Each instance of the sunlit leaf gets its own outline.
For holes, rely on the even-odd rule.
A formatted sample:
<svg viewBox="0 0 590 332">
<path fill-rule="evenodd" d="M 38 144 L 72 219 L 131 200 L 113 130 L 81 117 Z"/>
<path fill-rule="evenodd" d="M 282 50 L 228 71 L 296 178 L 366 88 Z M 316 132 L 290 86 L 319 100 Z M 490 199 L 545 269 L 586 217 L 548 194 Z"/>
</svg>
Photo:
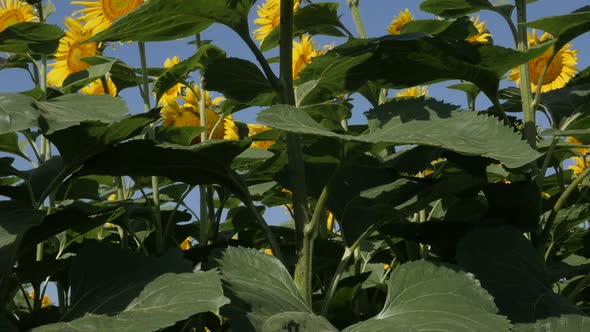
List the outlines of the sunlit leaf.
<svg viewBox="0 0 590 332">
<path fill-rule="evenodd" d="M 545 17 L 531 22 L 527 22 L 525 26 L 538 29 L 551 34 L 558 39 L 555 48 L 558 50 L 567 43 L 590 30 L 590 6 L 586 6 L 579 9 L 570 14 Z"/>
<path fill-rule="evenodd" d="M 9 133 L 31 128 L 37 126 L 37 120 L 40 115 L 39 111 L 33 107 L 35 101 L 33 98 L 20 94 L 0 94 L 0 134 Z"/>
<path fill-rule="evenodd" d="M 59 44 L 59 40 L 64 34 L 63 30 L 57 26 L 42 23 L 26 22 L 22 22 L 9 26 L 0 33 L 0 52 L 4 52 L 22 54 L 53 54 L 56 50 Z"/>
</svg>

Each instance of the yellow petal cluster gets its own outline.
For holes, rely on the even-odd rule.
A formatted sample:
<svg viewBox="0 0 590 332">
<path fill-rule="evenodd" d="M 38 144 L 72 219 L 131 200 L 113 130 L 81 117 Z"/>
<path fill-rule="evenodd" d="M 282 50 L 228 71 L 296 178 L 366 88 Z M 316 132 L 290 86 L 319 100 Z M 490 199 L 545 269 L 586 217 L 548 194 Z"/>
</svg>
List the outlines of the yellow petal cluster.
<svg viewBox="0 0 590 332">
<path fill-rule="evenodd" d="M 87 86 L 81 89 L 80 92 L 84 94 L 95 95 L 102 95 L 106 94 L 104 85 L 102 80 L 98 80 L 94 81 Z M 106 81 L 107 84 L 108 94 L 114 97 L 118 96 L 117 95 L 117 88 L 113 81 L 109 77 Z"/>
<path fill-rule="evenodd" d="M 311 40 L 311 36 L 307 35 L 302 35 L 299 42 L 293 41 L 293 56 L 292 63 L 293 79 L 299 79 L 299 73 L 311 62 L 313 58 L 320 56 L 325 53 L 321 50 L 316 49 L 314 44 Z"/>
<path fill-rule="evenodd" d="M 95 34 L 104 30 L 110 26 L 114 21 L 120 17 L 125 15 L 145 2 L 142 0 L 95 0 L 93 1 L 72 1 L 71 4 L 87 7 L 77 11 L 73 15 L 83 14 L 80 17 L 82 21 L 86 22 L 85 26 L 85 30 L 91 30 Z"/>
<path fill-rule="evenodd" d="M 578 51 L 571 49 L 572 45 L 568 43 L 557 52 L 553 60 L 548 67 L 545 77 L 543 78 L 541 92 L 545 92 L 558 89 L 563 87 L 574 77 L 578 70 L 575 66 L 578 62 L 577 55 Z M 542 72 L 554 51 L 554 47 L 552 45 L 545 53 L 538 57 L 529 61 L 531 85 L 531 90 L 536 91 Z M 534 29 L 528 35 L 528 41 L 529 47 L 533 47 L 554 38 L 546 32 L 539 37 Z M 516 66 L 509 74 L 509 79 L 515 81 L 517 85 L 520 85 L 520 70 Z"/>
<path fill-rule="evenodd" d="M 398 16 L 396 16 L 388 27 L 388 33 L 392 35 L 398 35 L 401 33 L 401 29 L 404 25 L 413 20 L 413 16 L 408 8 L 407 7 L 404 11 L 400 11 Z"/>
<path fill-rule="evenodd" d="M 87 69 L 90 65 L 80 59 L 81 58 L 99 55 L 100 51 L 98 43 L 90 43 L 80 44 L 84 41 L 92 36 L 91 31 L 83 29 L 82 21 L 71 17 L 67 17 L 64 22 L 66 27 L 65 35 L 60 40 L 59 46 L 55 56 L 55 62 L 49 65 L 52 69 L 49 72 L 47 78 L 48 84 L 56 86 L 62 86 L 65 79 L 71 74 Z"/>
<path fill-rule="evenodd" d="M 45 308 L 51 305 L 52 303 L 50 299 L 47 295 L 44 295 L 41 301 L 41 308 Z M 33 290 L 29 292 L 28 297 L 32 300 L 36 299 L 35 298 L 35 291 Z"/>
<path fill-rule="evenodd" d="M 190 249 L 191 247 L 192 249 L 192 242 L 191 237 L 187 237 L 179 246 L 181 250 L 185 251 Z"/>
<path fill-rule="evenodd" d="M 408 88 L 400 91 L 396 93 L 396 98 L 417 98 L 425 96 L 428 96 L 428 88 L 426 87 L 420 86 L 416 86 L 414 87 Z"/>
<path fill-rule="evenodd" d="M 263 4 L 257 7 L 258 18 L 255 19 L 254 22 L 259 28 L 254 31 L 254 39 L 262 41 L 280 24 L 280 0 L 266 0 Z M 300 0 L 294 0 L 294 13 L 298 10 L 300 4 Z"/>
<path fill-rule="evenodd" d="M 0 33 L 8 27 L 17 23 L 36 21 L 38 19 L 32 6 L 28 4 L 24 1 L 16 0 L 0 0 Z"/>
<path fill-rule="evenodd" d="M 492 36 L 486 29 L 486 24 L 484 21 L 480 21 L 480 20 L 479 16 L 475 15 L 470 18 L 478 32 L 477 34 L 468 38 L 467 39 L 468 42 L 473 43 L 483 43 L 481 44 L 489 43 Z"/>
<path fill-rule="evenodd" d="M 186 87 L 183 83 L 178 83 L 170 89 L 164 93 L 160 100 L 163 105 L 166 105 L 181 96 L 182 92 Z M 170 58 L 166 58 L 163 66 L 167 69 L 171 68 L 180 62 L 180 58 L 177 56 Z"/>
</svg>

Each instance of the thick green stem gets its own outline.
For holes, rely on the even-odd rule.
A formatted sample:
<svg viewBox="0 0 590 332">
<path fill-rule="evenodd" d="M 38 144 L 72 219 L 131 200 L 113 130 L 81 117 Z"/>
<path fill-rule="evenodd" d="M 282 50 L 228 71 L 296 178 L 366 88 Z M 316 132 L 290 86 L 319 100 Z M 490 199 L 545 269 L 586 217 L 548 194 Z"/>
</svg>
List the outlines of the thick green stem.
<svg viewBox="0 0 590 332">
<path fill-rule="evenodd" d="M 348 0 L 348 4 L 351 11 L 352 16 L 360 38 L 364 39 L 368 37 L 367 36 L 363 21 L 360 13 L 359 4 L 360 0 Z"/>
<path fill-rule="evenodd" d="M 159 179 L 157 176 L 152 176 L 151 180 L 152 184 L 152 196 L 154 212 L 154 220 L 156 244 L 156 250 L 158 254 L 162 253 L 164 249 L 163 234 L 160 206 Z M 149 112 L 151 109 L 149 81 L 147 70 L 147 66 L 145 44 L 144 42 L 138 42 L 140 57 L 142 77 L 142 95 L 144 102 L 144 108 L 145 112 Z M 155 139 L 155 132 L 153 127 L 151 124 L 147 129 L 147 135 L 149 139 Z"/>
<path fill-rule="evenodd" d="M 530 146 L 534 148 L 536 147 L 536 128 L 535 109 L 532 108 L 533 104 L 531 85 L 529 62 L 519 65 L 521 98 L 524 116 L 524 131 L 525 137 Z M 527 0 L 516 0 L 517 20 L 518 25 L 517 30 L 518 42 L 517 47 L 519 51 L 524 52 L 528 51 L 528 44 L 527 29 L 525 25 L 527 18 L 527 14 L 526 10 L 527 4 Z"/>
<path fill-rule="evenodd" d="M 313 215 L 311 221 L 304 226 L 303 241 L 303 245 L 301 254 L 295 270 L 295 282 L 306 302 L 311 305 L 313 291 L 312 282 L 312 263 L 314 243 L 319 231 L 319 226 L 322 220 L 325 220 L 325 215 L 326 211 L 325 207 L 328 196 L 328 186 L 325 186 L 315 206 Z"/>
<path fill-rule="evenodd" d="M 207 206 L 207 191 L 205 185 L 200 185 L 199 188 L 200 201 L 199 202 L 199 224 L 200 228 L 199 237 L 199 246 L 206 246 L 208 242 L 209 238 L 209 232 Z"/>
</svg>

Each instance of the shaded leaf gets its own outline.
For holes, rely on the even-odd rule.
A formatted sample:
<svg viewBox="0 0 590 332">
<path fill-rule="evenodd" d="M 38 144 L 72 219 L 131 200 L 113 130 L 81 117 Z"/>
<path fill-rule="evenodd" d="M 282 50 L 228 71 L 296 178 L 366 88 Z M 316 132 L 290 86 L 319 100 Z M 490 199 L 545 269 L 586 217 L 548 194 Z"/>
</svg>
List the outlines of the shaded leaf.
<svg viewBox="0 0 590 332">
<path fill-rule="evenodd" d="M 159 126 L 155 128 L 156 136 L 157 140 L 169 143 L 183 145 L 187 146 L 192 144 L 195 138 L 201 133 L 207 130 L 207 127 L 187 126 L 183 127 L 165 126 Z"/>
<path fill-rule="evenodd" d="M 32 331 L 78 331 L 82 330 L 135 331 L 139 332 L 159 330 L 201 312 L 215 312 L 222 306 L 228 303 L 223 294 L 219 277 L 216 271 L 200 272 L 191 272 L 192 268 L 190 262 L 182 259 L 179 252 L 171 252 L 159 258 L 134 255 L 130 252 L 105 246 L 94 245 L 84 248 L 74 260 L 70 273 L 72 284 L 72 305 L 62 318 L 62 322 L 40 327 Z"/>
<path fill-rule="evenodd" d="M 438 16 L 447 17 L 459 17 L 485 9 L 493 11 L 494 7 L 488 0 L 425 0 L 420 5 L 421 10 Z"/>
<path fill-rule="evenodd" d="M 579 315 L 564 315 L 557 317 L 553 317 L 536 321 L 535 323 L 525 324 L 515 324 L 512 330 L 514 332 L 544 332 L 548 331 L 553 332 L 582 332 L 587 331 L 590 324 L 590 318 Z"/>
<path fill-rule="evenodd" d="M 98 79 L 100 79 L 110 72 L 114 64 L 118 61 L 117 59 L 100 56 L 82 58 L 81 60 L 91 65 L 86 69 L 69 75 L 64 81 L 62 90 L 66 94 L 73 93 Z"/>
<path fill-rule="evenodd" d="M 20 94 L 0 94 L 0 134 L 9 133 L 31 128 L 37 126 L 37 120 L 40 115 L 39 111 L 33 107 L 35 101 L 33 98 Z"/>
<path fill-rule="evenodd" d="M 10 25 L 0 33 L 0 52 L 16 53 L 21 54 L 45 54 L 49 55 L 54 53 L 58 47 L 60 38 L 65 34 L 62 29 L 54 25 L 30 22 L 23 22 Z"/>
<path fill-rule="evenodd" d="M 525 26 L 538 29 L 551 34 L 557 39 L 555 49 L 558 50 L 567 43 L 590 30 L 590 5 L 577 10 L 570 14 L 545 17 L 531 22 L 527 22 Z"/>
<path fill-rule="evenodd" d="M 1 201 L 0 206 L 0 275 L 4 274 L 12 268 L 12 263 L 18 247 L 18 243 L 19 239 L 26 231 L 32 227 L 40 224 L 43 218 L 44 212 L 35 210 L 31 207 L 22 206 L 14 202 L 6 201 Z"/>
<path fill-rule="evenodd" d="M 497 315 L 497 310 L 492 298 L 473 276 L 463 272 L 459 272 L 447 267 L 435 265 L 425 261 L 417 261 L 404 264 L 394 269 L 389 279 L 388 296 L 383 310 L 376 316 L 368 320 L 351 326 L 343 330 L 344 332 L 363 331 L 379 331 L 398 332 L 433 330 L 460 331 L 488 331 L 492 332 L 510 331 L 510 322 L 504 317 Z"/>
<path fill-rule="evenodd" d="M 336 332 L 339 330 L 332 326 L 328 320 L 321 316 L 306 312 L 285 312 L 276 314 L 267 319 L 261 329 L 262 332 L 278 332 L 282 331 L 289 332 L 295 330 L 299 332 Z"/>
<path fill-rule="evenodd" d="M 467 235 L 459 244 L 457 251 L 457 260 L 460 265 L 473 273 L 481 282 L 483 287 L 489 291 L 499 309 L 501 314 L 505 315 L 513 322 L 533 322 L 538 319 L 561 314 L 579 313 L 578 309 L 564 298 L 554 293 L 547 281 L 548 277 L 544 267 L 544 262 L 530 242 L 516 229 L 505 227 L 504 228 L 479 230 Z"/>
<path fill-rule="evenodd" d="M 10 133 L 0 134 L 0 151 L 14 154 L 24 158 L 27 160 L 30 160 L 28 156 L 24 152 L 21 148 L 19 144 L 18 135 L 13 132 L 8 132 Z"/>
</svg>

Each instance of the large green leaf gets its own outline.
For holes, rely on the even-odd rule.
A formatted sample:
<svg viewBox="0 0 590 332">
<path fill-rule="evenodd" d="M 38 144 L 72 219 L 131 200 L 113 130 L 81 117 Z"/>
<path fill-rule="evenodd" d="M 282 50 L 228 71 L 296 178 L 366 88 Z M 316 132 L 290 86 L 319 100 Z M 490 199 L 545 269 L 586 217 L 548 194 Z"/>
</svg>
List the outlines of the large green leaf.
<svg viewBox="0 0 590 332">
<path fill-rule="evenodd" d="M 110 72 L 114 64 L 119 60 L 112 58 L 100 56 L 85 57 L 81 60 L 91 65 L 86 69 L 69 75 L 64 81 L 62 91 L 67 94 L 69 93 L 73 93 L 96 80 L 103 78 L 106 74 Z"/>
<path fill-rule="evenodd" d="M 258 118 L 259 122 L 277 129 L 300 134 L 313 135 L 337 138 L 343 140 L 371 143 L 382 143 L 402 145 L 411 144 L 416 144 L 440 147 L 468 155 L 479 155 L 495 159 L 510 168 L 522 166 L 537 159 L 540 155 L 529 147 L 512 129 L 503 125 L 495 118 L 471 112 L 465 112 L 453 111 L 456 107 L 438 102 L 432 99 L 406 99 L 389 102 L 369 112 L 369 116 L 375 117 L 390 118 L 389 122 L 384 123 L 381 128 L 369 134 L 356 136 L 340 134 L 329 131 L 323 127 L 303 111 L 294 107 L 283 105 L 274 106 L 259 113 Z"/>
<path fill-rule="evenodd" d="M 526 26 L 539 29 L 549 33 L 558 39 L 555 48 L 558 50 L 570 41 L 587 32 L 590 31 L 590 6 L 586 6 L 579 9 L 570 14 L 564 15 L 545 17 L 531 22 L 527 22 Z"/>
<path fill-rule="evenodd" d="M 243 198 L 248 195 L 247 189 L 239 177 L 230 167 L 232 160 L 249 146 L 249 141 L 210 141 L 189 147 L 169 144 L 156 145 L 153 141 L 141 140 L 136 140 L 117 145 L 97 154 L 82 167 L 80 174 L 88 174 L 121 176 L 125 175 L 132 176 L 161 176 L 191 184 L 220 184 L 225 185 Z"/>
<path fill-rule="evenodd" d="M 271 327 L 276 328 L 278 322 L 285 322 L 289 316 L 296 326 L 296 321 L 308 321 L 310 325 L 302 324 L 307 328 L 303 331 L 315 331 L 312 327 L 317 328 L 326 328 L 330 326 L 326 321 L 314 315 L 312 311 L 305 303 L 301 297 L 298 290 L 289 273 L 279 260 L 271 256 L 252 249 L 230 247 L 221 252 L 215 263 L 221 272 L 227 293 L 233 304 L 227 308 L 227 313 L 232 321 L 232 327 L 238 331 L 272 331 Z"/>
<path fill-rule="evenodd" d="M 218 58 L 225 58 L 226 53 L 221 49 L 213 45 L 202 45 L 194 55 L 168 69 L 158 77 L 157 81 L 154 84 L 153 90 L 156 94 L 156 100 L 160 100 L 161 96 L 176 84 L 182 81 L 191 72 L 198 69 L 203 69 L 204 65 Z"/>
<path fill-rule="evenodd" d="M 448 267 L 440 266 L 424 261 L 417 261 L 402 265 L 394 269 L 388 283 L 388 295 L 384 308 L 377 316 L 365 321 L 346 328 L 344 332 L 384 331 L 393 332 L 426 331 L 481 332 L 485 331 L 496 332 L 509 331 L 510 323 L 505 317 L 497 315 L 497 310 L 492 298 L 473 276 L 463 272 L 459 272 Z"/>
<path fill-rule="evenodd" d="M 343 31 L 347 31 L 345 27 L 340 21 L 338 14 L 339 4 L 334 2 L 309 4 L 303 7 L 294 13 L 293 21 L 293 36 L 296 37 L 308 33 L 313 36 L 320 35 L 326 35 L 340 37 L 344 36 Z M 265 52 L 275 47 L 279 44 L 280 32 L 280 27 L 277 26 L 266 36 L 261 45 L 261 50 Z"/>
<path fill-rule="evenodd" d="M 579 315 L 563 315 L 559 317 L 553 317 L 539 320 L 534 323 L 526 324 L 515 324 L 512 330 L 514 332 L 586 332 L 590 326 L 590 318 Z"/>
<path fill-rule="evenodd" d="M 78 125 L 63 129 L 46 136 L 58 149 L 64 162 L 64 166 L 68 171 L 73 171 L 91 157 L 104 151 L 109 147 L 140 133 L 143 128 L 156 120 L 160 116 L 156 109 L 149 113 L 141 114 L 127 117 L 120 121 L 111 124 L 107 124 L 95 122 L 83 122 Z"/>
<path fill-rule="evenodd" d="M 172 40 L 192 36 L 208 27 L 213 23 L 221 23 L 243 34 L 249 34 L 248 23 L 248 14 L 255 1 L 251 0 L 151 0 L 132 12 L 116 21 L 113 25 L 104 31 L 91 38 L 90 41 L 124 41 L 128 40 L 141 41 L 153 41 Z"/>
<path fill-rule="evenodd" d="M 40 126 L 49 134 L 68 127 L 79 124 L 84 121 L 99 121 L 111 123 L 122 119 L 129 111 L 124 100 L 107 95 L 94 95 L 75 94 L 71 95 L 66 95 L 43 102 L 36 103 L 40 109 L 44 121 L 40 121 Z"/>
<path fill-rule="evenodd" d="M 494 6 L 487 0 L 425 0 L 420 5 L 420 10 L 431 13 L 438 16 L 447 17 L 458 17 L 482 10 L 494 10 Z"/>
<path fill-rule="evenodd" d="M 35 101 L 33 98 L 20 94 L 0 94 L 0 134 L 19 131 L 37 126 L 37 121 L 40 115 L 39 111 L 33 107 Z"/>
<path fill-rule="evenodd" d="M 27 22 L 23 22 L 9 26 L 0 33 L 0 52 L 16 53 L 21 54 L 53 54 L 56 50 L 59 44 L 59 40 L 64 34 L 62 29 L 54 25 L 39 23 Z"/>
<path fill-rule="evenodd" d="M 84 248 L 75 259 L 70 272 L 72 283 L 71 299 L 72 304 L 62 318 L 62 322 L 40 327 L 32 331 L 135 331 L 139 332 L 154 331 L 170 326 L 179 321 L 202 312 L 215 312 L 229 301 L 223 296 L 220 278 L 216 271 L 202 272 L 192 272 L 191 263 L 181 258 L 179 252 L 171 252 L 159 258 L 133 255 L 131 252 L 104 246 L 95 245 Z"/>
<path fill-rule="evenodd" d="M 203 73 L 204 77 L 204 88 L 208 90 L 219 91 L 225 96 L 238 102 L 250 105 L 270 105 L 278 102 L 278 96 L 268 80 L 258 67 L 253 63 L 244 59 L 234 58 L 218 58 L 207 65 Z"/>
<path fill-rule="evenodd" d="M 433 36 L 423 33 L 412 33 L 400 35 L 359 40 L 353 39 L 333 49 L 323 56 L 317 58 L 301 72 L 298 84 L 315 80 L 314 86 L 303 99 L 301 105 L 323 102 L 343 93 L 354 92 L 371 80 L 388 87 L 406 87 L 444 80 L 457 79 L 469 81 L 477 85 L 493 102 L 497 97 L 499 81 L 508 70 L 542 54 L 553 43 L 546 43 L 534 47 L 525 53 L 493 45 L 472 44 L 463 40 L 451 40 L 443 36 Z M 393 70 L 382 70 L 389 67 Z"/>
<path fill-rule="evenodd" d="M 43 217 L 43 213 L 32 208 L 22 206 L 14 202 L 6 201 L 1 201 L 0 207 L 0 276 L 12 268 L 12 262 L 18 246 L 18 238 L 24 234 L 28 229 L 41 223 Z"/>
<path fill-rule="evenodd" d="M 549 284 L 543 261 L 533 246 L 517 229 L 505 227 L 504 228 L 479 230 L 467 235 L 459 244 L 457 251 L 457 260 L 460 265 L 473 273 L 480 280 L 483 287 L 489 291 L 502 314 L 507 316 L 513 322 L 533 322 L 537 319 L 562 314 L 579 313 L 579 309 L 565 299 L 553 292 Z"/>
<path fill-rule="evenodd" d="M 290 332 L 294 329 L 299 332 L 336 332 L 339 330 L 332 326 L 326 318 L 307 312 L 285 312 L 276 314 L 267 319 L 262 327 L 261 332 Z"/>
<path fill-rule="evenodd" d="M 20 147 L 19 142 L 18 135 L 13 132 L 8 132 L 10 133 L 0 134 L 0 151 L 14 154 L 29 160 L 29 158 Z"/>
</svg>

